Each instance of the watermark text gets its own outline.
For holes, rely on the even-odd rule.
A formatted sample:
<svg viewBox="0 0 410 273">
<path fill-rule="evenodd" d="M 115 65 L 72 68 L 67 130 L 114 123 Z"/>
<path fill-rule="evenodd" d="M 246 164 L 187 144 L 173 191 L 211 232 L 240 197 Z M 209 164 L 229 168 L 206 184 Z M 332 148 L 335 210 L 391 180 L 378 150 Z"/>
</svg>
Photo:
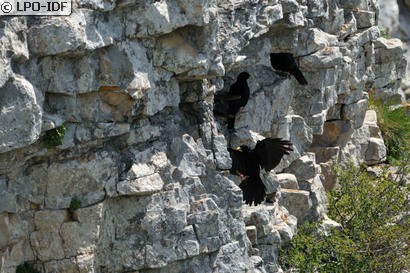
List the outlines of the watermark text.
<svg viewBox="0 0 410 273">
<path fill-rule="evenodd" d="M 71 15 L 71 0 L 39 0 L 35 1 L 23 0 L 0 0 L 0 15 L 47 15 L 61 15 Z"/>
</svg>

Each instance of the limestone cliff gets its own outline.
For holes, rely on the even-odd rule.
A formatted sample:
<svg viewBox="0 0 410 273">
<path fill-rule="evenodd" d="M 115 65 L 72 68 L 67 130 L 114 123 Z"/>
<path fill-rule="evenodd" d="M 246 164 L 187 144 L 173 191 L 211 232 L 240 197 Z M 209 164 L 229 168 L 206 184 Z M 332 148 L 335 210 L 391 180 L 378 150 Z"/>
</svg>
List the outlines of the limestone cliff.
<svg viewBox="0 0 410 273">
<path fill-rule="evenodd" d="M 66 17 L 0 17 L 0 60 L 0 272 L 15 272 L 17 266 L 29 262 L 41 272 L 280 272 L 277 262 L 278 249 L 281 243 L 291 239 L 298 223 L 308 220 L 319 220 L 325 216 L 326 202 L 324 191 L 333 187 L 331 164 L 352 161 L 372 164 L 382 161 L 386 153 L 374 113 L 366 110 L 370 91 L 378 96 L 395 96 L 406 68 L 401 41 L 379 37 L 377 0 L 356 1 L 318 0 L 197 0 L 183 1 L 77 0 L 71 15 Z M 257 140 L 268 136 L 289 139 L 294 145 L 294 150 L 273 172 L 261 174 L 269 193 L 267 202 L 257 207 L 244 206 L 238 178 L 229 174 L 230 161 L 227 146 L 254 145 Z M 236 120 L 236 132 L 230 136 L 223 119 L 213 116 L 214 93 L 227 91 L 241 71 L 247 71 L 253 76 L 249 81 L 251 92 L 250 101 Z M 292 52 L 309 83 L 302 87 L 293 79 L 283 79 L 274 72 L 269 61 L 270 52 Z M 50 147 L 46 137 L 57 128 L 66 128 L 61 144 Z M 72 215 L 66 211 L 75 198 L 82 202 Z"/>
</svg>

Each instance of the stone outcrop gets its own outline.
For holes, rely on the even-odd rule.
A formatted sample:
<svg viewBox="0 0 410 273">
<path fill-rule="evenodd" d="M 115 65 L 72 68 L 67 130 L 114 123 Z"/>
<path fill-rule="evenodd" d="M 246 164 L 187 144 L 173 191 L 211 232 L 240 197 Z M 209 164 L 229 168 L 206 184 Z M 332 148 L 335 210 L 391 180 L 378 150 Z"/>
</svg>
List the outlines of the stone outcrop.
<svg viewBox="0 0 410 273">
<path fill-rule="evenodd" d="M 399 27 L 397 32 L 393 33 L 393 37 L 400 38 L 403 42 L 405 50 L 405 57 L 408 64 L 410 61 L 410 52 L 409 54 L 410 46 L 410 18 L 409 20 L 410 12 L 410 2 L 407 0 L 398 0 L 399 12 Z M 403 80 L 402 88 L 405 93 L 406 97 L 409 102 L 410 98 L 410 69 L 407 65 L 406 76 Z"/>
<path fill-rule="evenodd" d="M 25 262 L 42 272 L 282 272 L 277 262 L 279 245 L 292 239 L 298 224 L 325 218 L 327 204 L 325 190 L 334 187 L 331 165 L 351 161 L 373 164 L 384 160 L 385 148 L 372 111 L 367 111 L 369 93 L 384 97 L 395 97 L 406 68 L 401 41 L 381 38 L 377 23 L 379 11 L 377 1 L 290 0 L 232 1 L 197 0 L 187 1 L 100 1 L 82 0 L 75 2 L 71 16 L 51 17 L 1 17 L 0 44 L 0 272 L 13 272 Z M 294 150 L 271 172 L 261 174 L 268 193 L 266 203 L 256 207 L 243 206 L 239 178 L 228 173 L 231 162 L 226 148 L 246 144 L 251 146 L 264 137 L 280 137 L 292 141 Z M 243 112 L 237 116 L 233 135 L 227 132 L 224 119 L 213 115 L 214 95 L 218 92 L 226 92 L 241 71 L 248 71 L 251 97 Z M 270 52 L 292 52 L 309 84 L 301 87 L 293 78 L 283 79 L 273 71 L 269 59 Z M 50 147 L 46 136 L 56 133 L 64 125 L 64 134 L 56 134 L 61 141 Z M 80 207 L 69 213 L 73 200 L 80 200 Z"/>
<path fill-rule="evenodd" d="M 409 52 L 410 46 L 410 0 L 379 0 L 380 10 L 378 26 L 382 29 L 386 36 L 390 37 L 399 38 L 403 43 L 405 53 L 405 57 L 408 64 L 410 61 L 410 56 Z M 407 101 L 410 101 L 410 67 L 407 65 L 406 76 L 403 78 L 401 87 L 405 94 Z"/>
</svg>

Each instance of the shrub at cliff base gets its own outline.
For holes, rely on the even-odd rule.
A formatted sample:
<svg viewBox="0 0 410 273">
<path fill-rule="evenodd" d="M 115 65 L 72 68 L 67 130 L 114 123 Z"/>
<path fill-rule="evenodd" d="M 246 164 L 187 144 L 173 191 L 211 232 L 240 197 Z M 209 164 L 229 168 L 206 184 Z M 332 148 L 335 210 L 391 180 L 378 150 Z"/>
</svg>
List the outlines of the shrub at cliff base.
<svg viewBox="0 0 410 273">
<path fill-rule="evenodd" d="M 283 246 L 280 253 L 280 262 L 283 269 L 287 272 L 385 272 L 393 273 L 402 271 L 410 268 L 410 212 L 409 202 L 410 194 L 410 184 L 405 182 L 405 175 L 392 175 L 385 172 L 377 178 L 372 177 L 364 170 L 352 165 L 345 170 L 337 169 L 339 187 L 328 194 L 329 202 L 329 217 L 342 225 L 338 228 L 324 229 L 320 224 L 308 223 L 298 228 L 298 232 L 288 245 Z M 409 169 L 404 164 L 398 173 L 408 174 Z"/>
</svg>

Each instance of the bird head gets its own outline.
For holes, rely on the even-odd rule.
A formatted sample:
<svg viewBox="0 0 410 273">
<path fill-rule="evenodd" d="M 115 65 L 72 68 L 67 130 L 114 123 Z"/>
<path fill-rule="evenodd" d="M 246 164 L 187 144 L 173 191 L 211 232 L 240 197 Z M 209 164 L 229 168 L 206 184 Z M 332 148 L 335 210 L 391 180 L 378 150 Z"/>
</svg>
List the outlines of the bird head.
<svg viewBox="0 0 410 273">
<path fill-rule="evenodd" d="M 249 147 L 245 145 L 241 145 L 241 146 L 236 148 L 236 150 L 240 151 L 241 152 L 247 153 L 250 152 L 250 148 Z"/>
<path fill-rule="evenodd" d="M 246 81 L 251 76 L 248 72 L 244 71 L 245 72 L 242 72 L 238 75 L 237 80 L 240 81 Z"/>
</svg>

